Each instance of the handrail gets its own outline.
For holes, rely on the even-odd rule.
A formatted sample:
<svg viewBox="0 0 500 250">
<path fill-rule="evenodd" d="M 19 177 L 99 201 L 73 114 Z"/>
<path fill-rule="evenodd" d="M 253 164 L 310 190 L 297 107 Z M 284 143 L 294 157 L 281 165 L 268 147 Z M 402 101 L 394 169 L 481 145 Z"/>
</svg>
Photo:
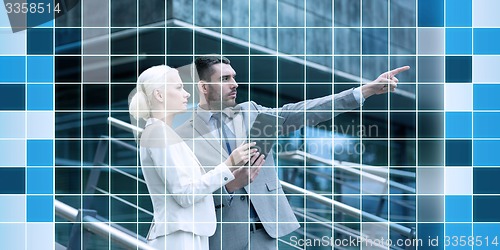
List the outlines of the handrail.
<svg viewBox="0 0 500 250">
<path fill-rule="evenodd" d="M 330 206 L 352 216 L 360 216 L 362 219 L 374 222 L 387 223 L 389 226 L 389 228 L 407 237 L 411 238 L 415 238 L 414 231 L 411 229 L 395 223 L 390 223 L 389 221 L 358 209 L 337 201 L 327 198 L 323 196 L 291 184 L 283 181 L 280 181 L 284 191 L 285 190 L 292 193 L 296 193 L 305 195 L 307 199 L 310 199 L 319 203 Z M 112 117 L 108 117 L 108 122 L 113 126 L 119 127 L 123 129 L 127 130 L 131 132 L 142 132 L 142 129 Z"/>
<path fill-rule="evenodd" d="M 296 150 L 294 151 L 289 151 L 280 153 L 280 155 L 288 157 L 296 157 L 298 156 L 303 157 L 307 157 L 311 160 L 318 161 L 318 162 L 331 164 L 336 166 L 340 166 L 359 167 L 361 164 L 344 161 L 334 160 L 330 161 L 317 156 L 314 156 L 301 150 Z M 363 164 L 363 166 L 369 168 L 364 169 L 363 168 L 364 172 L 370 172 L 373 174 L 382 174 L 386 175 L 390 173 L 391 175 L 401 177 L 414 179 L 416 175 L 413 173 L 406 171 L 394 169 L 391 169 L 391 171 L 373 166 Z"/>
<path fill-rule="evenodd" d="M 57 200 L 54 201 L 55 210 L 55 214 L 69 221 L 73 222 L 77 221 L 78 212 L 79 211 L 66 204 Z"/>
<path fill-rule="evenodd" d="M 144 130 L 143 129 L 128 123 L 112 117 L 108 117 L 108 119 L 107 119 L 110 124 L 116 127 L 126 130 L 130 132 L 135 132 L 140 133 Z"/>
<path fill-rule="evenodd" d="M 141 250 L 154 250 L 154 248 L 148 245 L 144 242 L 111 226 L 110 223 L 100 221 L 93 217 L 89 216 L 84 216 L 81 219 L 84 228 L 89 231 L 94 233 L 106 239 L 112 238 L 110 239 L 123 247 L 127 249 L 134 250 L 140 249 Z M 71 222 L 80 222 L 78 215 L 78 210 L 62 202 L 56 200 L 54 201 L 55 211 L 55 215 L 63 218 Z"/>
<path fill-rule="evenodd" d="M 374 174 L 369 173 L 356 169 L 349 164 L 341 163 L 337 161 L 325 159 L 321 157 L 315 156 L 303 151 L 299 150 L 294 150 L 296 151 L 283 152 L 278 155 L 282 157 L 284 156 L 292 158 L 297 157 L 303 157 L 309 160 L 316 161 L 329 166 L 335 166 L 335 168 L 340 169 L 365 178 L 384 184 L 388 183 L 392 187 L 400 189 L 409 193 L 415 193 L 415 188 L 409 187 L 405 185 L 392 181 L 386 179 Z"/>
<path fill-rule="evenodd" d="M 409 237 L 413 237 L 413 233 L 412 229 L 403 226 L 395 223 L 390 223 L 389 221 L 366 212 L 337 201 L 328 198 L 305 189 L 296 186 L 286 182 L 280 181 L 284 191 L 292 193 L 301 194 L 305 194 L 306 198 L 317 202 L 326 205 L 330 206 L 352 216 L 359 216 L 363 219 L 373 222 L 387 223 L 389 226 L 389 228 L 405 236 Z"/>
</svg>

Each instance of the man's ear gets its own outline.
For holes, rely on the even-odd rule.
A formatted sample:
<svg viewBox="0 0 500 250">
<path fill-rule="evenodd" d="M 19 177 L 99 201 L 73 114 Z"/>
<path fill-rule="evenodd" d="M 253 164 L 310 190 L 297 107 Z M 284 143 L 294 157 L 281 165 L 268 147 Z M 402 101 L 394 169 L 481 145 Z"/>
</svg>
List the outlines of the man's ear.
<svg viewBox="0 0 500 250">
<path fill-rule="evenodd" d="M 206 97 L 205 97 L 208 93 L 208 84 L 206 81 L 200 80 L 197 85 L 198 89 L 198 102 L 203 105 L 206 104 Z"/>
<path fill-rule="evenodd" d="M 204 94 L 208 93 L 208 83 L 206 81 L 202 80 L 201 79 L 198 83 L 198 87 L 199 91 L 200 91 Z"/>
</svg>

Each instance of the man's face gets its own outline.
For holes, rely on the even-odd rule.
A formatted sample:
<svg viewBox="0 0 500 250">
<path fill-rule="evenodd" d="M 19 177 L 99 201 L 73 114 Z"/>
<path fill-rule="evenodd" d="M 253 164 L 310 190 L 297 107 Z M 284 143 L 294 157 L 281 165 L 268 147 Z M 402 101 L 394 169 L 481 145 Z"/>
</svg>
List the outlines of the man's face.
<svg viewBox="0 0 500 250">
<path fill-rule="evenodd" d="M 211 66 L 214 73 L 211 76 L 211 82 L 207 84 L 207 88 L 206 99 L 211 109 L 223 109 L 227 107 L 232 107 L 236 105 L 237 89 L 238 85 L 235 80 L 236 74 L 233 68 L 228 64 L 220 63 Z"/>
</svg>

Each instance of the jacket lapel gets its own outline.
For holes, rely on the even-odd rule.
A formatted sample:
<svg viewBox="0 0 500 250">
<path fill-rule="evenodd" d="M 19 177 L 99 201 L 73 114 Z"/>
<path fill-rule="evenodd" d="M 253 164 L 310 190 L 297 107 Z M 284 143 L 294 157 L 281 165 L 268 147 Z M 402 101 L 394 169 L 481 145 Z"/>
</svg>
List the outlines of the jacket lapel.
<svg viewBox="0 0 500 250">
<path fill-rule="evenodd" d="M 241 144 L 247 140 L 247 132 L 246 125 L 248 125 L 244 122 L 244 118 L 242 114 L 240 113 L 236 115 L 235 115 L 232 121 L 235 134 L 236 138 L 236 146 L 240 146 Z"/>
<path fill-rule="evenodd" d="M 192 124 L 194 129 L 198 134 L 199 135 L 195 135 L 194 140 L 200 140 L 200 137 L 204 139 L 200 141 L 202 142 L 206 142 L 218 152 L 218 155 L 222 155 L 225 158 L 229 157 L 228 153 L 224 150 L 222 149 L 218 139 L 216 138 L 212 135 L 212 131 L 210 129 L 207 125 L 199 116 L 195 115 Z"/>
<path fill-rule="evenodd" d="M 248 136 L 251 128 L 256 119 L 257 116 L 260 111 L 256 109 L 255 110 L 255 106 L 253 106 L 251 102 L 246 102 L 238 105 L 240 110 L 240 115 L 238 115 L 239 119 L 241 119 L 243 126 L 239 126 L 241 132 L 243 130 L 242 135 L 243 134 L 241 138 L 244 138 L 245 141 L 248 140 Z M 259 181 L 263 178 L 256 178 L 257 182 L 253 182 L 248 185 L 243 187 L 246 193 L 252 193 L 249 191 L 253 188 L 258 187 L 262 187 L 262 183 Z M 240 122 L 235 120 L 235 124 L 233 125 L 239 124 L 236 122 Z M 235 128 L 238 127 L 238 126 L 235 126 Z"/>
<path fill-rule="evenodd" d="M 241 115 L 236 117 L 240 117 L 240 121 L 235 121 L 235 125 L 239 123 L 236 123 L 242 121 L 238 124 L 244 124 L 241 127 L 242 134 L 245 139 L 247 139 L 249 134 L 250 129 L 255 121 L 255 120 L 257 116 L 260 111 L 255 109 L 250 102 L 246 102 L 241 104 L 240 104 L 234 109 L 238 109 L 241 111 L 239 111 Z"/>
<path fill-rule="evenodd" d="M 235 135 L 237 138 L 237 146 L 241 145 L 248 137 L 249 131 L 256 118 L 259 111 L 254 108 L 250 102 L 246 102 L 239 105 L 234 108 L 239 109 L 239 114 L 234 115 L 233 122 Z M 208 143 L 217 153 L 214 155 L 220 155 L 224 158 L 228 158 L 229 154 L 221 146 L 219 138 L 214 137 L 211 130 L 207 125 L 198 115 L 194 115 L 194 120 L 193 118 L 192 125 L 195 132 L 194 140 L 200 140 L 204 143 Z"/>
</svg>

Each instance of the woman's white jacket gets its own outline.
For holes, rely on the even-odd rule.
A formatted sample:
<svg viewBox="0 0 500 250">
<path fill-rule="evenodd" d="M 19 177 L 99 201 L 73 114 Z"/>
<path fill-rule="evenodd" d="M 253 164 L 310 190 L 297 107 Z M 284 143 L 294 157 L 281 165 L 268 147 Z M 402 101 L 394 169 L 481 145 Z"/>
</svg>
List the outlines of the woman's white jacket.
<svg viewBox="0 0 500 250">
<path fill-rule="evenodd" d="M 217 166 L 204 166 L 211 171 L 206 171 L 186 143 L 167 125 L 161 120 L 149 118 L 140 138 L 140 157 L 143 174 L 151 197 L 154 211 L 154 221 L 147 236 L 149 240 L 181 230 L 203 236 L 212 236 L 216 229 L 216 219 L 214 203 L 212 193 L 235 178 L 224 162 Z"/>
</svg>

